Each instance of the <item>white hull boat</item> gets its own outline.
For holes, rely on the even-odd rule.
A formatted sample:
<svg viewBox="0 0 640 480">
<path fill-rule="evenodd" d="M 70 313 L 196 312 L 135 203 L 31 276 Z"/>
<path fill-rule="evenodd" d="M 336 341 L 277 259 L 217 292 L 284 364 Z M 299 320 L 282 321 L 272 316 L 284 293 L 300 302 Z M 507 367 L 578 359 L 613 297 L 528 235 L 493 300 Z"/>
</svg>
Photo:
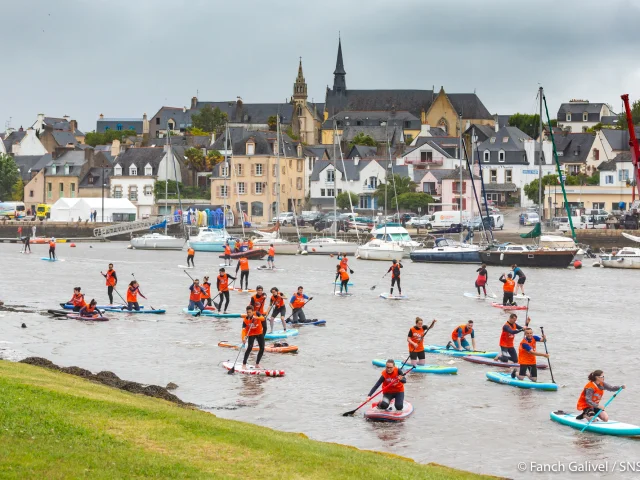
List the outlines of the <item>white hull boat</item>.
<svg viewBox="0 0 640 480">
<path fill-rule="evenodd" d="M 374 239 L 361 246 L 359 246 L 356 252 L 356 257 L 365 260 L 376 260 L 383 261 L 400 260 L 405 256 L 405 251 L 403 247 L 394 242 L 389 242 L 377 239 Z"/>
<path fill-rule="evenodd" d="M 277 238 L 271 239 L 264 238 L 258 239 L 253 241 L 254 248 L 259 248 L 264 249 L 268 251 L 271 244 L 273 244 L 275 251 L 276 255 L 280 254 L 289 255 L 295 255 L 299 253 L 299 244 L 296 242 L 292 242 L 281 238 Z"/>
<path fill-rule="evenodd" d="M 195 251 L 214 252 L 223 252 L 228 240 L 230 237 L 228 233 L 225 229 L 219 229 L 203 227 L 199 230 L 198 236 L 190 237 L 189 244 Z"/>
<path fill-rule="evenodd" d="M 600 263 L 603 267 L 607 268 L 630 269 L 640 269 L 640 248 L 629 247 L 625 247 L 613 254 L 600 256 Z"/>
<path fill-rule="evenodd" d="M 306 244 L 300 243 L 300 251 L 305 252 L 310 255 L 340 255 L 341 253 L 345 253 L 355 255 L 359 246 L 356 242 L 350 242 L 329 237 L 320 237 L 309 240 Z"/>
<path fill-rule="evenodd" d="M 136 249 L 155 250 L 182 250 L 185 243 L 185 239 L 157 233 L 152 233 L 132 238 L 130 242 L 131 246 Z"/>
<path fill-rule="evenodd" d="M 416 249 L 410 255 L 412 262 L 437 263 L 464 263 L 477 264 L 481 263 L 480 254 L 480 247 L 476 245 L 459 243 L 445 238 L 437 238 L 433 248 Z"/>
<path fill-rule="evenodd" d="M 409 258 L 411 252 L 423 245 L 412 240 L 407 230 L 398 224 L 390 223 L 385 225 L 381 225 L 371 231 L 371 235 L 376 239 L 397 245 L 403 248 L 404 256 L 405 258 Z"/>
</svg>

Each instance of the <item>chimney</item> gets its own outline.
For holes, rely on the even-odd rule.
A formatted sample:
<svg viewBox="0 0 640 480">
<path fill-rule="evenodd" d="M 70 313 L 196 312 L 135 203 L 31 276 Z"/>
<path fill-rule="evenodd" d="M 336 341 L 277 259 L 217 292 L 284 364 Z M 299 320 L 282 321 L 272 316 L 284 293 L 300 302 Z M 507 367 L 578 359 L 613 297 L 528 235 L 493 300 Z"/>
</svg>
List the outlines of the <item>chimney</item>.
<svg viewBox="0 0 640 480">
<path fill-rule="evenodd" d="M 495 132 L 498 132 L 500 128 L 499 126 L 499 122 L 497 121 L 495 121 L 495 124 L 494 128 Z"/>
<path fill-rule="evenodd" d="M 75 120 L 70 120 L 70 129 L 71 133 L 75 133 L 77 129 L 77 121 Z"/>
<path fill-rule="evenodd" d="M 193 96 L 191 100 L 191 109 L 195 109 L 197 108 L 197 104 L 198 100 L 196 96 Z"/>
<path fill-rule="evenodd" d="M 110 153 L 113 158 L 114 156 L 114 158 L 118 156 L 120 152 L 120 141 L 116 139 L 112 142 L 111 147 Z"/>
<path fill-rule="evenodd" d="M 104 115 L 102 113 L 99 115 L 99 119 L 102 120 L 104 119 Z"/>
<path fill-rule="evenodd" d="M 22 126 L 21 125 L 18 131 L 20 132 L 23 132 L 24 130 Z"/>
<path fill-rule="evenodd" d="M 353 159 L 354 162 L 354 166 L 358 166 L 359 165 L 360 157 L 356 155 Z"/>
<path fill-rule="evenodd" d="M 68 122 L 70 117 L 68 115 L 64 115 L 63 118 L 64 120 Z"/>
<path fill-rule="evenodd" d="M 143 135 L 146 134 L 148 135 L 149 133 L 149 123 L 146 112 L 143 115 L 143 132 L 142 130 Z"/>
<path fill-rule="evenodd" d="M 187 109 L 186 106 L 183 106 L 183 113 L 186 113 Z"/>
</svg>

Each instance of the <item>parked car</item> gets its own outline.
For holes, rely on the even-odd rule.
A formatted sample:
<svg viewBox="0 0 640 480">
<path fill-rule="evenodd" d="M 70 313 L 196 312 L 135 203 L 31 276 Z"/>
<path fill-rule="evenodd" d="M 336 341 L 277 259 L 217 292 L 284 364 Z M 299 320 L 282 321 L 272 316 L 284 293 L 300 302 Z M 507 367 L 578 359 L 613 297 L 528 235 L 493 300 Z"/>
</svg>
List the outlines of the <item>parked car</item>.
<svg viewBox="0 0 640 480">
<path fill-rule="evenodd" d="M 314 229 L 316 232 L 325 231 L 334 231 L 334 219 L 324 219 L 317 221 L 314 225 Z M 336 220 L 337 225 L 337 231 L 347 232 L 349 229 L 349 222 L 344 220 Z"/>
<path fill-rule="evenodd" d="M 275 224 L 278 220 L 279 221 L 281 225 L 286 226 L 285 225 L 293 223 L 294 217 L 294 213 L 292 212 L 281 212 L 278 217 L 274 217 L 271 222 Z"/>
<path fill-rule="evenodd" d="M 538 214 L 532 211 L 520 214 L 519 221 L 520 225 L 528 226 L 533 225 L 540 222 L 540 219 Z"/>
<path fill-rule="evenodd" d="M 406 225 L 409 226 L 418 226 L 420 221 L 420 217 L 414 216 L 407 220 Z"/>
<path fill-rule="evenodd" d="M 482 225 L 484 224 L 484 229 L 487 230 L 490 228 L 495 230 L 495 223 L 493 217 L 489 216 L 489 217 L 486 216 L 482 217 L 478 216 L 463 224 L 463 228 L 469 228 L 473 230 L 480 230 Z"/>
<path fill-rule="evenodd" d="M 323 214 L 320 212 L 315 212 L 311 211 L 309 212 L 303 212 L 301 216 L 301 218 L 306 222 L 304 223 L 308 223 L 312 225 L 318 220 L 322 218 Z"/>
<path fill-rule="evenodd" d="M 360 231 L 369 231 L 373 229 L 375 225 L 373 219 L 369 217 L 357 217 L 353 220 L 348 222 L 349 229 L 356 229 Z"/>
</svg>

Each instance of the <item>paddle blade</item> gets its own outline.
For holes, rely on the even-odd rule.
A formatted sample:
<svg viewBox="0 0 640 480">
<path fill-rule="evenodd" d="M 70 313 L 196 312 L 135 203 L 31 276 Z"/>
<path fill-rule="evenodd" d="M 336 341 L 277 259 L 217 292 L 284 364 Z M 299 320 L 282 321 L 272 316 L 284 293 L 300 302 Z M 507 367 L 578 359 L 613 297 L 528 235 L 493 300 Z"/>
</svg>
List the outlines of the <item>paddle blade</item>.
<svg viewBox="0 0 640 480">
<path fill-rule="evenodd" d="M 228 371 L 228 375 L 230 375 L 234 374 L 235 370 L 235 365 Z"/>
<path fill-rule="evenodd" d="M 353 416 L 357 409 L 351 411 L 349 411 L 342 414 L 342 416 L 346 417 L 347 416 Z"/>
<path fill-rule="evenodd" d="M 375 290 L 376 286 L 376 285 L 372 286 L 370 289 L 371 291 Z"/>
</svg>

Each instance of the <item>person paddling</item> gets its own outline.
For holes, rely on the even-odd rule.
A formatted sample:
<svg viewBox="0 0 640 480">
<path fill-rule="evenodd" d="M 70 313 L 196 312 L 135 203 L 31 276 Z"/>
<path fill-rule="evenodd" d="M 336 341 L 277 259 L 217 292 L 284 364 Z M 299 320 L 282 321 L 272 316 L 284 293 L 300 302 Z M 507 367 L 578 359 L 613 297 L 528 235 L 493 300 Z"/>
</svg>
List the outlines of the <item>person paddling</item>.
<svg viewBox="0 0 640 480">
<path fill-rule="evenodd" d="M 138 294 L 143 298 L 147 298 L 139 291 L 139 285 L 137 281 L 133 280 L 130 283 L 127 289 L 126 295 L 127 305 L 122 307 L 123 310 L 126 309 L 129 311 L 135 310 L 136 311 L 140 311 L 140 307 L 137 298 Z"/>
<path fill-rule="evenodd" d="M 253 240 L 251 239 L 249 239 L 248 242 L 248 250 L 253 250 L 254 246 Z"/>
<path fill-rule="evenodd" d="M 268 267 L 272 269 L 275 268 L 274 260 L 275 258 L 275 249 L 273 244 L 270 244 L 270 246 L 268 250 L 268 254 L 267 261 Z"/>
<path fill-rule="evenodd" d="M 303 287 L 299 286 L 296 293 L 291 297 L 290 302 L 290 306 L 292 310 L 292 324 L 300 323 L 304 323 L 307 321 L 304 313 L 303 308 L 306 303 L 314 297 L 309 297 L 303 293 Z"/>
<path fill-rule="evenodd" d="M 588 375 L 588 382 L 583 389 L 577 403 L 577 409 L 583 412 L 575 418 L 580 420 L 584 419 L 589 420 L 600 410 L 597 419 L 607 422 L 609 419 L 608 415 L 604 407 L 600 402 L 605 391 L 616 391 L 620 389 L 625 389 L 627 385 L 613 386 L 606 383 L 603 370 L 595 370 Z"/>
<path fill-rule="evenodd" d="M 225 266 L 230 266 L 232 265 L 231 256 L 231 249 L 229 245 L 225 243 L 224 248 L 224 254 Z"/>
<path fill-rule="evenodd" d="M 355 272 L 348 266 L 348 262 L 347 253 L 343 252 L 341 256 L 339 257 L 340 261 L 340 266 L 352 274 Z"/>
<path fill-rule="evenodd" d="M 92 299 L 88 305 L 84 304 L 86 305 L 80 309 L 79 314 L 82 317 L 95 317 L 97 313 L 98 314 L 100 313 L 97 309 L 97 303 L 95 299 Z"/>
<path fill-rule="evenodd" d="M 85 299 L 85 295 L 81 293 L 81 287 L 75 287 L 73 295 L 71 299 L 67 303 L 73 305 L 73 312 L 79 312 L 83 307 L 87 305 Z"/>
<path fill-rule="evenodd" d="M 263 288 L 260 284 L 256 288 L 256 293 L 251 298 L 250 305 L 253 307 L 254 311 L 258 316 L 263 317 L 262 324 L 263 338 L 267 329 L 267 322 L 265 317 L 264 319 L 265 314 L 264 307 L 267 299 L 266 294 L 264 294 Z"/>
<path fill-rule="evenodd" d="M 52 237 L 49 242 L 49 258 L 50 260 L 54 260 L 56 259 L 56 255 L 55 251 L 56 247 L 56 241 L 54 237 Z"/>
<path fill-rule="evenodd" d="M 482 287 L 485 297 L 487 297 L 487 293 L 486 286 L 488 274 L 486 267 L 486 264 L 483 263 L 476 271 L 478 274 L 475 284 L 479 298 L 481 295 L 480 288 Z"/>
<path fill-rule="evenodd" d="M 195 278 L 192 284 L 189 288 L 190 294 L 188 310 L 191 311 L 198 309 L 200 312 L 204 310 L 204 306 L 202 302 L 202 296 L 203 290 L 199 283 L 199 279 Z"/>
<path fill-rule="evenodd" d="M 336 265 L 336 275 L 334 283 L 340 278 L 341 283 L 340 284 L 340 294 L 342 294 L 344 289 L 344 293 L 348 293 L 348 288 L 349 278 L 350 278 L 346 268 L 349 268 L 342 265 L 342 261 L 339 265 Z"/>
<path fill-rule="evenodd" d="M 392 272 L 391 282 L 390 295 L 393 295 L 394 285 L 397 285 L 398 289 L 399 295 L 402 295 L 400 281 L 400 269 L 403 268 L 402 263 L 392 259 L 392 266 L 388 269 L 387 273 Z"/>
<path fill-rule="evenodd" d="M 208 306 L 212 306 L 211 291 L 211 282 L 210 284 L 208 275 L 203 277 L 202 290 L 201 299 L 203 303 L 203 305 Z"/>
<path fill-rule="evenodd" d="M 240 240 L 238 239 L 237 238 L 234 244 L 234 252 L 240 252 L 241 244 Z"/>
<path fill-rule="evenodd" d="M 250 289 L 248 287 L 249 271 L 250 269 L 249 264 L 249 260 L 246 258 L 239 258 L 236 268 L 236 276 L 240 269 L 240 290 L 242 290 L 244 285 L 244 289 L 246 290 Z"/>
<path fill-rule="evenodd" d="M 472 347 L 473 351 L 476 351 L 475 335 L 473 325 L 474 324 L 473 320 L 469 320 L 466 325 L 460 325 L 454 329 L 451 335 L 451 341 L 449 341 L 446 347 L 447 350 L 453 347 L 460 351 L 461 350 L 469 350 L 469 344 L 465 338 L 468 334 L 471 338 L 472 342 Z"/>
<path fill-rule="evenodd" d="M 526 279 L 526 277 L 521 268 L 514 264 L 510 266 L 513 272 L 513 276 L 514 280 L 517 276 L 517 283 L 515 289 L 515 294 L 517 295 L 519 289 L 524 297 L 525 294 L 524 290 L 524 286 Z"/>
<path fill-rule="evenodd" d="M 117 276 L 112 263 L 110 263 L 106 274 L 101 272 L 101 274 L 105 277 L 109 300 L 110 305 L 113 305 L 114 301 L 113 300 L 113 292 L 117 284 Z"/>
<path fill-rule="evenodd" d="M 409 355 L 413 366 L 425 364 L 424 337 L 430 328 L 423 325 L 423 321 L 420 317 L 416 317 L 415 325 L 410 328 L 408 335 L 408 340 Z"/>
<path fill-rule="evenodd" d="M 226 301 L 223 313 L 226 313 L 229 303 L 230 299 L 229 294 L 229 279 L 235 280 L 236 278 L 231 276 L 226 273 L 224 268 L 219 268 L 219 274 L 217 277 L 217 289 L 219 293 L 219 297 L 220 299 L 219 303 L 216 307 L 219 312 L 221 312 L 222 304 L 225 299 Z"/>
<path fill-rule="evenodd" d="M 187 267 L 192 266 L 190 267 L 195 268 L 194 262 L 195 250 L 191 247 L 189 247 L 187 253 L 188 254 L 187 259 Z"/>
<path fill-rule="evenodd" d="M 504 272 L 499 279 L 503 284 L 503 306 L 516 305 L 513 298 L 514 294 L 515 282 L 512 278 L 512 274 L 510 273 L 505 277 Z"/>
<path fill-rule="evenodd" d="M 30 234 L 31 233 L 27 232 L 24 238 L 24 243 L 22 253 L 24 253 L 26 254 L 28 249 L 29 254 L 30 252 L 31 254 L 30 241 Z"/>
<path fill-rule="evenodd" d="M 511 313 L 507 321 L 503 326 L 499 344 L 501 349 L 501 354 L 494 358 L 496 360 L 507 363 L 510 359 L 512 363 L 518 363 L 518 356 L 514 346 L 514 341 L 515 335 L 525 330 L 524 328 L 516 323 L 517 319 L 517 314 Z M 530 321 L 530 317 L 527 322 L 527 325 Z"/>
<path fill-rule="evenodd" d="M 406 382 L 405 374 L 396 367 L 393 359 L 389 359 L 379 379 L 370 391 L 368 395 L 367 402 L 379 387 L 382 386 L 383 396 L 377 407 L 378 409 L 385 410 L 389 407 L 392 400 L 394 400 L 395 409 L 399 411 L 403 410 L 404 394 L 404 385 Z"/>
<path fill-rule="evenodd" d="M 260 362 L 264 353 L 265 341 L 263 334 L 263 325 L 264 317 L 255 314 L 253 307 L 250 305 L 246 307 L 246 314 L 242 315 L 243 320 L 242 337 L 242 342 L 247 344 L 246 350 L 244 355 L 242 367 L 245 368 L 249 357 L 251 353 L 255 342 L 257 341 L 259 348 L 256 360 L 255 368 L 260 368 Z"/>
<path fill-rule="evenodd" d="M 287 325 L 285 319 L 286 312 L 285 299 L 282 293 L 275 286 L 270 290 L 271 296 L 270 300 L 270 304 L 272 307 L 272 311 L 270 319 L 270 333 L 273 332 L 274 322 L 276 317 L 280 314 L 281 321 L 283 326 L 283 330 L 286 331 L 287 329 Z"/>
<path fill-rule="evenodd" d="M 542 337 L 533 334 L 532 328 L 526 327 L 524 331 L 525 337 L 520 343 L 518 357 L 520 366 L 517 378 L 522 381 L 526 376 L 533 382 L 537 382 L 537 364 L 536 357 L 540 356 L 548 359 L 550 354 L 536 351 L 537 342 L 542 341 L 542 342 L 546 341 L 546 337 L 543 334 Z M 516 378 L 516 369 L 514 368 L 511 373 L 511 378 Z"/>
</svg>

